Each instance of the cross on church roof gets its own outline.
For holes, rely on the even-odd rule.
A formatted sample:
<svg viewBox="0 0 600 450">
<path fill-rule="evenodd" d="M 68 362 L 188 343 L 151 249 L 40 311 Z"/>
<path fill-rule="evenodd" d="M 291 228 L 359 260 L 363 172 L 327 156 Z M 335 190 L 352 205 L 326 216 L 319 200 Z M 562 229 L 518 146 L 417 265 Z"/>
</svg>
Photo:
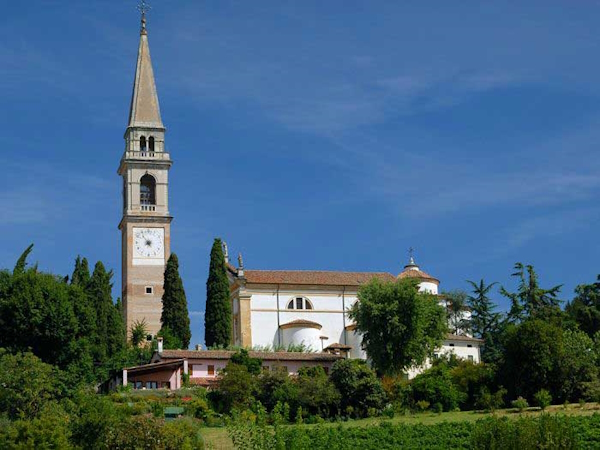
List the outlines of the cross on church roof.
<svg viewBox="0 0 600 450">
<path fill-rule="evenodd" d="M 145 0 L 141 0 L 137 7 L 141 14 L 141 30 L 144 34 L 146 31 L 146 17 L 145 19 L 146 14 L 151 8 L 151 7 Z"/>
<path fill-rule="evenodd" d="M 414 249 L 411 245 L 408 250 L 409 258 L 409 265 L 415 265 L 414 256 Z"/>
</svg>

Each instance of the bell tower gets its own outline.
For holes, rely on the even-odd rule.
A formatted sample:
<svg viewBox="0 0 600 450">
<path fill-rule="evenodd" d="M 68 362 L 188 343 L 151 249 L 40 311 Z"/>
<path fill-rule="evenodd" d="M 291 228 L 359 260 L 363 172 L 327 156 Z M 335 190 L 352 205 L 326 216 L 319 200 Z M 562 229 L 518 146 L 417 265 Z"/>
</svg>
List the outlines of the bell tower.
<svg viewBox="0 0 600 450">
<path fill-rule="evenodd" d="M 166 262 L 170 255 L 170 224 L 172 219 L 168 207 L 168 173 L 172 163 L 165 147 L 165 128 L 162 122 L 150 55 L 146 25 L 146 6 L 143 2 L 139 48 L 129 115 L 129 123 L 124 135 L 125 147 L 118 170 L 123 182 L 123 214 L 120 222 L 122 254 L 122 298 L 125 321 L 129 337 L 133 324 L 145 321 L 149 335 L 155 336 L 161 327 L 162 301 L 164 274 Z"/>
</svg>

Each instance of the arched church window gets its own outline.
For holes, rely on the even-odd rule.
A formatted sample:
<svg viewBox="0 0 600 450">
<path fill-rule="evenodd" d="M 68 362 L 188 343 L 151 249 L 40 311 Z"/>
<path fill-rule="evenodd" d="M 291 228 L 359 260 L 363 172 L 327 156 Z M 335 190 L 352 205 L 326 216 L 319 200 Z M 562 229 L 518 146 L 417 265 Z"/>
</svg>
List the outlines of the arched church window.
<svg viewBox="0 0 600 450">
<path fill-rule="evenodd" d="M 146 137 L 142 135 L 140 138 L 140 151 L 144 152 L 147 150 L 147 146 Z"/>
<path fill-rule="evenodd" d="M 312 310 L 313 308 L 312 304 L 307 298 L 303 297 L 297 297 L 293 299 L 292 299 L 288 302 L 287 309 L 306 310 Z"/>
<path fill-rule="evenodd" d="M 140 179 L 140 203 L 143 205 L 155 205 L 155 198 L 156 182 L 153 176 L 146 174 Z"/>
<path fill-rule="evenodd" d="M 150 152 L 154 152 L 155 148 L 155 140 L 153 136 L 149 137 L 149 150 Z"/>
</svg>

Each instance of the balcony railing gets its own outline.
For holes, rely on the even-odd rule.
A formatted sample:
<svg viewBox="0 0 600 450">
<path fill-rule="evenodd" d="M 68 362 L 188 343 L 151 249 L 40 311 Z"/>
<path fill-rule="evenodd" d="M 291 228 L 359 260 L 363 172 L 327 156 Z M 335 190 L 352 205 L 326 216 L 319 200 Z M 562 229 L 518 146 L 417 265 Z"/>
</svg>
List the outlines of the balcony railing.
<svg viewBox="0 0 600 450">
<path fill-rule="evenodd" d="M 142 204 L 141 207 L 141 211 L 156 211 L 156 205 Z"/>
<path fill-rule="evenodd" d="M 170 154 L 163 152 L 151 151 L 126 151 L 124 157 L 126 159 L 153 159 L 166 160 L 170 159 Z"/>
</svg>

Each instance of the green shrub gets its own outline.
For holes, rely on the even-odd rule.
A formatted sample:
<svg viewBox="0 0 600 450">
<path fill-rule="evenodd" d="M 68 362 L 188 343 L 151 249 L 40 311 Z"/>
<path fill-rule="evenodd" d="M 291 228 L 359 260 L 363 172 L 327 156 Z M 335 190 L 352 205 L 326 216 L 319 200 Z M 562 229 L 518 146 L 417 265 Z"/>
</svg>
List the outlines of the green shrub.
<svg viewBox="0 0 600 450">
<path fill-rule="evenodd" d="M 187 402 L 184 408 L 186 416 L 187 415 L 206 422 L 207 418 L 212 414 L 212 410 L 210 408 L 206 399 L 202 398 L 194 398 Z"/>
<path fill-rule="evenodd" d="M 47 402 L 58 399 L 60 394 L 58 387 L 62 375 L 54 366 L 44 363 L 36 356 L 31 353 L 9 354 L 0 349 L 0 412 L 5 412 L 13 419 L 24 417 L 31 418 L 37 415 Z"/>
<path fill-rule="evenodd" d="M 63 408 L 56 403 L 48 403 L 41 409 L 36 417 L 31 420 L 20 419 L 13 422 L 6 421 L 4 425 L 0 420 L 0 448 L 8 450 L 16 449 L 64 449 L 72 447 L 69 442 L 71 435 L 68 425 L 69 417 L 66 413 Z"/>
<path fill-rule="evenodd" d="M 507 393 L 507 389 L 501 388 L 492 394 L 487 387 L 483 387 L 475 403 L 475 407 L 480 410 L 489 411 L 494 411 L 504 406 L 504 397 Z"/>
<path fill-rule="evenodd" d="M 331 370 L 330 379 L 333 383 L 341 395 L 341 407 L 343 411 L 348 406 L 352 406 L 357 416 L 361 417 L 377 415 L 383 408 L 387 400 L 385 391 L 381 382 L 377 377 L 375 372 L 367 365 L 365 361 L 357 359 L 343 359 L 335 362 Z"/>
<path fill-rule="evenodd" d="M 534 396 L 534 399 L 537 405 L 543 410 L 544 410 L 550 405 L 552 401 L 552 397 L 548 391 L 544 389 L 540 389 Z M 568 404 L 568 400 L 564 403 Z"/>
<path fill-rule="evenodd" d="M 390 419 L 394 417 L 395 413 L 394 406 L 391 404 L 387 404 L 382 411 L 382 415 L 385 417 L 390 418 Z"/>
<path fill-rule="evenodd" d="M 415 403 L 421 400 L 428 401 L 430 404 L 441 403 L 444 411 L 451 411 L 458 407 L 466 395 L 461 393 L 452 382 L 449 366 L 442 364 L 433 367 L 414 378 L 411 383 L 412 391 L 412 395 Z"/>
<path fill-rule="evenodd" d="M 428 409 L 429 409 L 430 404 L 431 403 L 425 400 L 420 400 L 416 402 L 416 406 L 417 410 L 422 412 L 427 410 Z"/>
<path fill-rule="evenodd" d="M 516 399 L 511 402 L 512 407 L 517 409 L 520 411 L 518 412 L 523 412 L 525 409 L 529 407 L 527 400 L 520 396 Z"/>
</svg>

